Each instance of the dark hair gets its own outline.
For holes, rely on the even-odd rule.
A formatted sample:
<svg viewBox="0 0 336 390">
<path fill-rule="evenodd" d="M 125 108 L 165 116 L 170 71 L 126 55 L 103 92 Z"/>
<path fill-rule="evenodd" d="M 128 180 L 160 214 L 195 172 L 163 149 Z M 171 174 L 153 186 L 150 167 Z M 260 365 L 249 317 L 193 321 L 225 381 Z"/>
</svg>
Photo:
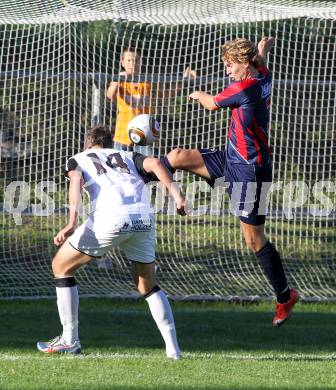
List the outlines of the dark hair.
<svg viewBox="0 0 336 390">
<path fill-rule="evenodd" d="M 104 126 L 104 125 L 99 124 L 94 127 L 89 129 L 87 135 L 87 139 L 93 147 L 94 146 L 101 146 L 105 148 L 111 148 L 112 146 L 112 138 L 111 131 Z"/>
</svg>

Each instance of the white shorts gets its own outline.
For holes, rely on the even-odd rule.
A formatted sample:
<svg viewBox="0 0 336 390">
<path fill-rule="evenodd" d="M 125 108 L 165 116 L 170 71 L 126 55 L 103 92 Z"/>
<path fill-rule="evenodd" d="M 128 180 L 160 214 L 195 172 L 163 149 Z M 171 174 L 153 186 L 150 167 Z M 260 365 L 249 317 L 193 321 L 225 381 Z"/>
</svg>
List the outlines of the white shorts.
<svg viewBox="0 0 336 390">
<path fill-rule="evenodd" d="M 116 217 L 98 216 L 93 214 L 81 225 L 76 230 L 67 240 L 73 248 L 92 257 L 99 257 L 103 256 L 111 249 L 117 247 L 123 250 L 126 256 L 129 260 L 143 263 L 152 263 L 155 259 L 155 224 L 153 216 L 143 218 L 139 215 L 132 215 Z"/>
</svg>

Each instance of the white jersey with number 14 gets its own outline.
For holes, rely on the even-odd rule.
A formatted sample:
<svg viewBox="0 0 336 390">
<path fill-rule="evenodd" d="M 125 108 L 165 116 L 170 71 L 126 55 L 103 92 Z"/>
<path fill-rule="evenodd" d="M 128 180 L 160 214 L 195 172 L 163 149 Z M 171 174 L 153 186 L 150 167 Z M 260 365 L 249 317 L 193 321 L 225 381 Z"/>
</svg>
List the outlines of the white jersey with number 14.
<svg viewBox="0 0 336 390">
<path fill-rule="evenodd" d="M 139 214 L 144 215 L 153 214 L 153 210 L 151 205 L 149 192 L 135 165 L 132 152 L 119 151 L 112 149 L 98 149 L 92 148 L 78 154 L 69 159 L 66 165 L 66 173 L 75 169 L 81 172 L 84 182 L 84 189 L 88 192 L 90 200 L 90 215 L 94 212 L 104 213 L 107 216 L 134 214 Z"/>
</svg>

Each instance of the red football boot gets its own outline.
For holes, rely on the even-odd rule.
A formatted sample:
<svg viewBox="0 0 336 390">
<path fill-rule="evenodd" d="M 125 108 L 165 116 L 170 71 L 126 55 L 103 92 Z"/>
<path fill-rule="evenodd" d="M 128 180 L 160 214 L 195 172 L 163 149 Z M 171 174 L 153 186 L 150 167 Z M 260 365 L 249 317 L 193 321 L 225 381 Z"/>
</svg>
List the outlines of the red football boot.
<svg viewBox="0 0 336 390">
<path fill-rule="evenodd" d="M 291 289 L 290 292 L 290 298 L 288 302 L 281 304 L 283 303 L 278 303 L 276 307 L 276 312 L 272 322 L 273 326 L 277 326 L 278 327 L 280 326 L 290 317 L 293 306 L 295 305 L 299 298 L 299 294 L 295 289 Z"/>
</svg>

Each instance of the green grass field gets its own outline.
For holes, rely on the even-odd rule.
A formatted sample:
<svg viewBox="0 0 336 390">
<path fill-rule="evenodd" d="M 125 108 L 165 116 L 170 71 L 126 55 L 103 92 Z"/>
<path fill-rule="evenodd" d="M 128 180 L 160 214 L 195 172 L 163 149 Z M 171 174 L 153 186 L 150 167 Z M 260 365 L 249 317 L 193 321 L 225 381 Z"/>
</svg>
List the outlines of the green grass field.
<svg viewBox="0 0 336 390">
<path fill-rule="evenodd" d="M 163 344 L 145 302 L 140 301 L 127 301 L 82 299 L 80 306 L 80 333 L 83 352 L 80 356 L 46 356 L 36 350 L 36 341 L 50 338 L 60 333 L 60 329 L 55 301 L 0 301 L 0 389 L 53 389 L 88 389 L 92 390 L 123 389 L 226 389 L 234 390 L 296 389 L 336 389 L 336 304 L 298 304 L 292 318 L 281 328 L 272 328 L 271 323 L 274 307 L 271 303 L 245 305 L 220 303 L 198 303 L 172 302 L 181 347 L 185 357 L 179 361 L 169 361 L 165 358 Z"/>
</svg>

